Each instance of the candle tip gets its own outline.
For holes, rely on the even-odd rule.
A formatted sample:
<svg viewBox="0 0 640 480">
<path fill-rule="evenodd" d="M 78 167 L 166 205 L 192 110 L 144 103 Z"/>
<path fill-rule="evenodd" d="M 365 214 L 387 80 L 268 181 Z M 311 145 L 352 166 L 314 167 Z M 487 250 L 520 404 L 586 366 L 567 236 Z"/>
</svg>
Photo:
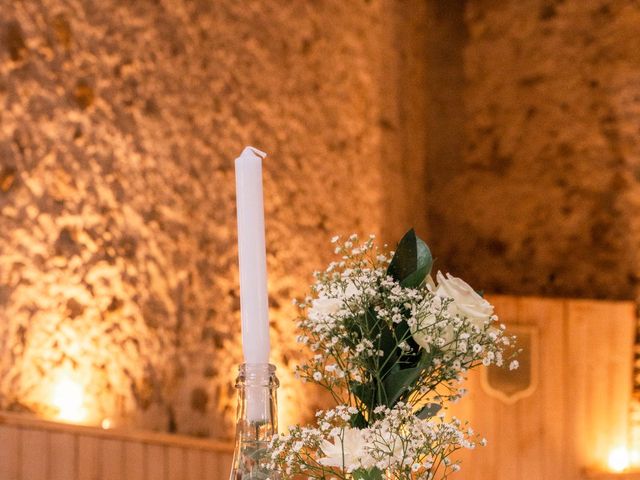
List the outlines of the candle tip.
<svg viewBox="0 0 640 480">
<path fill-rule="evenodd" d="M 247 156 L 256 156 L 262 159 L 266 158 L 267 155 L 268 154 L 252 146 L 246 146 L 243 150 L 239 158 Z"/>
</svg>

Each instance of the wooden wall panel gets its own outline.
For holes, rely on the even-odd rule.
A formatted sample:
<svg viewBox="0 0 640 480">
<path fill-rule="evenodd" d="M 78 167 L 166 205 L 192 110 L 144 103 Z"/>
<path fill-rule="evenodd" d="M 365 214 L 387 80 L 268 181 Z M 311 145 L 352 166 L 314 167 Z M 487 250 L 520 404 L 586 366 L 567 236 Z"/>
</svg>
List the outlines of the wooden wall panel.
<svg viewBox="0 0 640 480">
<path fill-rule="evenodd" d="M 219 470 L 221 462 L 221 456 L 210 452 L 204 452 L 204 480 L 222 480 L 226 477 L 222 476 Z M 230 469 L 227 471 L 230 472 Z"/>
<path fill-rule="evenodd" d="M 186 450 L 186 480 L 204 480 L 204 462 L 203 457 L 204 455 L 202 451 L 192 450 Z"/>
<path fill-rule="evenodd" d="M 125 480 L 132 479 L 146 479 L 145 466 L 145 461 L 144 457 L 145 453 L 145 445 L 139 442 L 127 441 L 123 443 L 124 453 L 124 470 L 126 474 Z"/>
<path fill-rule="evenodd" d="M 633 303 L 494 296 L 490 298 L 501 320 L 509 326 L 529 326 L 538 333 L 538 350 L 533 360 L 539 373 L 536 387 L 532 394 L 513 403 L 506 402 L 487 391 L 480 371 L 472 372 L 468 382 L 470 393 L 453 411 L 458 417 L 469 419 L 474 430 L 488 440 L 488 446 L 461 455 L 463 466 L 461 476 L 466 480 L 577 480 L 585 478 L 585 469 L 602 469 L 612 448 L 626 444 L 628 411 L 631 394 L 632 351 L 635 322 L 635 307 Z"/>
<path fill-rule="evenodd" d="M 20 475 L 19 479 L 38 480 L 48 480 L 48 467 L 50 455 L 49 454 L 48 432 L 34 429 L 26 429 L 21 432 L 20 438 L 21 440 Z"/>
<path fill-rule="evenodd" d="M 565 310 L 564 301 L 534 298 L 518 298 L 516 316 L 505 318 L 511 325 L 530 326 L 537 337 L 537 348 L 533 354 L 532 362 L 535 370 L 535 390 L 532 395 L 521 399 L 510 405 L 503 404 L 503 408 L 513 410 L 515 414 L 513 421 L 517 426 L 517 447 L 520 466 L 517 478 L 545 478 L 549 479 L 560 478 L 568 480 L 573 477 L 567 472 L 565 445 L 564 405 L 566 401 L 565 364 L 562 360 L 565 355 L 565 346 L 563 340 L 563 319 Z"/>
<path fill-rule="evenodd" d="M 223 480 L 228 477 L 231 469 L 232 464 L 233 456 L 232 452 L 222 452 L 219 456 L 218 471 L 218 479 Z"/>
<path fill-rule="evenodd" d="M 20 452 L 19 448 L 20 444 L 20 433 L 17 427 L 4 425 L 0 425 L 0 479 L 13 480 L 18 480 L 20 465 Z"/>
<path fill-rule="evenodd" d="M 512 404 L 493 397 L 486 390 L 481 379 L 481 371 L 477 370 L 470 374 L 468 382 L 469 395 L 454 408 L 454 413 L 462 419 L 469 419 L 475 432 L 487 439 L 489 445 L 462 454 L 464 480 L 502 480 L 571 478 L 565 476 L 562 445 L 565 440 L 561 420 L 564 416 L 562 407 L 563 383 L 562 365 L 556 365 L 557 360 L 562 354 L 563 345 L 553 322 L 563 316 L 563 303 L 556 300 L 499 296 L 491 299 L 501 320 L 509 325 L 532 325 L 540 337 L 538 353 L 533 361 L 538 363 L 538 369 L 544 371 L 552 367 L 555 372 L 552 380 L 538 385 L 532 395 L 521 399 Z"/>
<path fill-rule="evenodd" d="M 571 423 L 576 426 L 572 436 L 573 459 L 580 465 L 589 468 L 596 468 L 606 464 L 609 452 L 613 447 L 625 446 L 627 439 L 629 400 L 632 389 L 631 365 L 634 330 L 635 309 L 633 305 L 621 303 L 586 301 L 568 302 L 568 336 L 569 353 L 568 360 L 572 375 L 568 376 L 567 384 L 571 401 Z"/>
<path fill-rule="evenodd" d="M 185 450 L 179 447 L 169 447 L 167 453 L 167 476 L 168 480 L 185 480 L 186 478 Z"/>
<path fill-rule="evenodd" d="M 49 480 L 75 480 L 76 476 L 77 463 L 76 458 L 76 437 L 70 433 L 62 432 L 51 432 L 49 435 L 49 459 L 50 467 Z"/>
<path fill-rule="evenodd" d="M 78 462 L 77 464 L 78 480 L 100 480 L 101 462 L 101 458 L 99 446 L 99 439 L 95 437 L 87 435 L 77 435 L 78 453 Z"/>
<path fill-rule="evenodd" d="M 496 480 L 513 480 L 520 478 L 521 460 L 519 453 L 520 448 L 519 427 L 516 410 L 499 402 L 494 402 L 494 409 L 496 413 L 493 425 L 491 425 L 495 438 L 511 438 L 515 441 L 507 442 L 492 442 L 493 450 L 495 457 L 493 461 L 494 470 Z M 511 298 L 507 297 L 505 298 L 497 299 L 495 303 L 496 310 L 502 315 L 511 318 L 517 319 L 518 309 L 518 301 Z"/>
<path fill-rule="evenodd" d="M 167 475 L 168 457 L 166 453 L 166 447 L 159 445 L 146 445 L 146 471 L 147 479 L 164 480 L 173 480 Z"/>
<path fill-rule="evenodd" d="M 121 480 L 124 476 L 124 456 L 123 441 L 116 439 L 102 439 L 99 445 L 101 456 L 100 480 Z"/>
<path fill-rule="evenodd" d="M 232 444 L 180 436 L 139 432 L 118 431 L 49 422 L 15 414 L 0 413 L 0 480 L 218 480 L 225 479 L 229 474 Z"/>
<path fill-rule="evenodd" d="M 565 321 L 557 321 L 565 317 L 566 307 L 564 302 L 553 300 L 543 302 L 538 299 L 526 299 L 521 302 L 522 308 L 519 309 L 519 320 L 521 324 L 536 325 L 539 336 L 539 351 L 536 359 L 539 363 L 537 392 L 514 405 L 519 409 L 519 418 L 527 417 L 527 407 L 536 406 L 536 421 L 528 423 L 526 428 L 531 436 L 529 441 L 534 442 L 539 446 L 538 467 L 534 478 L 549 479 L 561 478 L 568 480 L 576 479 L 567 460 L 566 444 L 569 433 L 568 426 L 565 421 L 567 406 L 569 405 L 567 381 L 569 370 L 565 361 L 567 353 Z M 534 437 L 538 431 L 538 438 Z"/>
</svg>

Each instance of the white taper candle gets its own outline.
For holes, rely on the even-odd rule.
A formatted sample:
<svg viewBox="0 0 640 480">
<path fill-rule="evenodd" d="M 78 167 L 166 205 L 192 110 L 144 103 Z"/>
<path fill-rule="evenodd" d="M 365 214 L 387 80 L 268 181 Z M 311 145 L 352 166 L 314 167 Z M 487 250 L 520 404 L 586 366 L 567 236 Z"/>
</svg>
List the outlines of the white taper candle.
<svg viewBox="0 0 640 480">
<path fill-rule="evenodd" d="M 253 147 L 246 147 L 235 161 L 238 244 L 243 348 L 245 363 L 268 363 L 270 349 L 265 234 L 262 177 L 262 161 L 267 154 Z"/>
</svg>

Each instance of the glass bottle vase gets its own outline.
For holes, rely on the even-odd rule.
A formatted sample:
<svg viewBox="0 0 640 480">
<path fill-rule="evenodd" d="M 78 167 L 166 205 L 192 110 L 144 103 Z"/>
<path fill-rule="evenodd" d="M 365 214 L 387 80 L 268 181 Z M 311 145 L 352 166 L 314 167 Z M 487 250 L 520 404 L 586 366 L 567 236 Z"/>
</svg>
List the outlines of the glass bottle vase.
<svg viewBox="0 0 640 480">
<path fill-rule="evenodd" d="M 279 382 L 275 374 L 275 366 L 270 364 L 242 364 L 239 368 L 239 374 L 236 381 L 236 388 L 238 392 L 238 400 L 235 447 L 230 480 L 279 480 L 280 476 L 269 468 L 270 460 L 268 453 L 268 446 L 272 436 L 277 432 L 277 390 Z"/>
</svg>

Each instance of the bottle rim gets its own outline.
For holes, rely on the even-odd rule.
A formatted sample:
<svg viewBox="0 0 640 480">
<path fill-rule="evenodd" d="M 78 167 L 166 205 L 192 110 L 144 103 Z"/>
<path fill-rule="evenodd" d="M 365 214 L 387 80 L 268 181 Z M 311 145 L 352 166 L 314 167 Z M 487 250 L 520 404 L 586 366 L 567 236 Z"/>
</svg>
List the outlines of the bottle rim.
<svg viewBox="0 0 640 480">
<path fill-rule="evenodd" d="M 271 374 L 276 372 L 276 366 L 270 363 L 243 363 L 238 366 L 239 373 L 252 374 L 262 374 L 267 373 Z"/>
</svg>

